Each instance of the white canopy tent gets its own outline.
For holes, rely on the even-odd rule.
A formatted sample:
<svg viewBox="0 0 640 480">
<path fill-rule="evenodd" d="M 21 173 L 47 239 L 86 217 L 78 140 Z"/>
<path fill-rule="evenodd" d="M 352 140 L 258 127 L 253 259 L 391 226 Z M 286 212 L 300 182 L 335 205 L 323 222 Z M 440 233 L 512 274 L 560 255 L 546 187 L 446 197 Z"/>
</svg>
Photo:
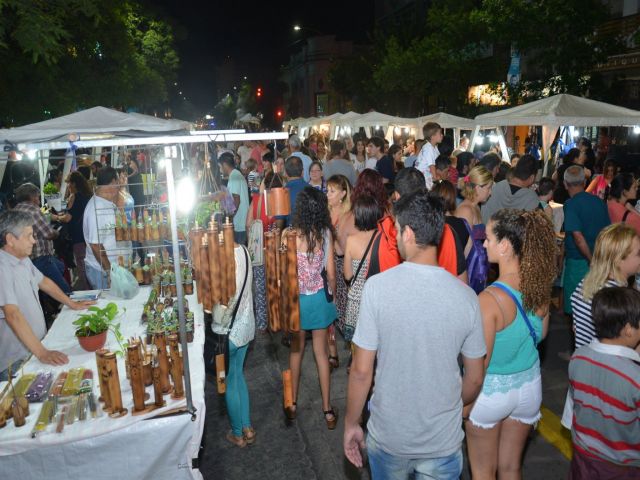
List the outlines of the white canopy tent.
<svg viewBox="0 0 640 480">
<path fill-rule="evenodd" d="M 186 135 L 191 129 L 191 123 L 179 120 L 166 120 L 147 115 L 134 113 L 130 114 L 99 106 L 85 110 L 45 121 L 10 129 L 0 129 L 0 142 L 13 145 L 19 150 L 24 150 L 27 144 L 33 144 L 45 142 L 62 142 L 62 148 L 70 148 L 64 165 L 63 178 L 69 173 L 73 156 L 71 147 L 81 140 L 92 140 L 114 138 L 128 138 L 155 135 Z M 38 167 L 42 200 L 44 201 L 43 185 L 45 180 L 49 162 L 49 150 L 38 150 Z M 60 195 L 64 196 L 65 182 Z M 4 173 L 3 167 L 0 174 Z"/>
<path fill-rule="evenodd" d="M 357 131 L 361 128 L 364 128 L 368 136 L 371 136 L 372 131 L 367 131 L 367 129 L 381 129 L 386 132 L 390 123 L 394 122 L 397 117 L 374 111 L 366 113 L 354 119 L 353 123 L 355 131 Z"/>
<path fill-rule="evenodd" d="M 341 135 L 348 134 L 353 134 L 355 129 L 354 121 L 362 115 L 353 111 L 348 112 L 343 114 L 338 118 L 333 121 L 330 138 L 334 139 L 338 139 Z"/>
<path fill-rule="evenodd" d="M 626 108 L 567 94 L 560 94 L 515 107 L 477 116 L 475 119 L 476 125 L 471 141 L 472 143 L 481 128 L 527 125 L 543 126 L 543 158 L 545 162 L 545 172 L 548 167 L 550 146 L 558 131 L 561 126 L 576 126 L 580 127 L 597 126 L 629 126 L 640 125 L 640 112 Z M 502 130 L 498 127 L 498 133 L 504 159 L 507 153 Z"/>
</svg>

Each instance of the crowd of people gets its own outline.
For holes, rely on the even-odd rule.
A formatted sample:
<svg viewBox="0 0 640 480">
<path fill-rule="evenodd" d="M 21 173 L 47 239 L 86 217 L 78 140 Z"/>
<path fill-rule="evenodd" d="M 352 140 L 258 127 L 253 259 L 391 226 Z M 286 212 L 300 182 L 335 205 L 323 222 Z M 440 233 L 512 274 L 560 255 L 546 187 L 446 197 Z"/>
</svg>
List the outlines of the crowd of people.
<svg viewBox="0 0 640 480">
<path fill-rule="evenodd" d="M 383 138 L 358 136 L 329 141 L 317 134 L 303 140 L 295 133 L 279 149 L 265 142 L 248 142 L 218 151 L 217 162 L 232 204 L 236 248 L 237 312 L 230 330 L 227 400 L 231 429 L 226 438 L 240 448 L 257 440 L 250 416 L 249 390 L 243 374 L 247 348 L 258 330 L 267 330 L 266 275 L 260 251 L 265 233 L 276 228 L 295 231 L 301 331 L 281 338 L 289 349 L 293 402 L 284 412 L 289 421 L 297 418 L 302 360 L 307 340 L 311 338 L 322 402 L 322 415 L 328 429 L 335 429 L 340 416 L 331 398 L 331 372 L 341 366 L 335 338 L 340 334 L 351 349 L 346 364 L 349 381 L 344 433 L 344 454 L 355 466 L 362 467 L 365 447 L 373 478 L 458 478 L 462 469 L 462 445 L 465 435 L 472 478 L 520 478 L 525 441 L 541 416 L 542 386 L 538 347 L 547 334 L 555 284 L 560 309 L 572 320 L 576 349 L 571 358 L 565 422 L 572 430 L 574 449 L 570 478 L 638 478 L 640 467 L 638 413 L 640 409 L 640 293 L 635 290 L 635 277 L 640 271 L 640 213 L 634 208 L 638 183 L 632 172 L 619 172 L 613 162 L 594 164 L 587 139 L 569 151 L 552 177 L 539 178 L 540 162 L 533 152 L 502 159 L 498 150 L 479 156 L 470 150 L 466 136 L 456 146 L 437 123 L 426 123 L 422 139 L 407 138 L 402 145 L 389 145 Z M 28 350 L 52 363 L 65 361 L 59 352 L 43 352 L 40 342 L 45 329 L 23 310 L 19 281 L 74 308 L 83 308 L 68 298 L 71 289 L 49 244 L 56 234 L 39 211 L 39 188 L 27 183 L 16 192 L 17 207 L 0 215 L 0 261 L 24 272 L 9 279 L 3 266 L 0 270 L 0 370 L 23 361 Z M 71 194 L 66 212 L 53 219 L 69 226 L 77 272 L 77 287 L 106 288 L 110 264 L 129 247 L 98 231 L 114 224 L 113 207 L 133 210 L 140 202 L 126 184 L 140 170 L 136 163 L 127 171 L 101 166 L 89 176 L 95 183 L 95 194 L 80 171 L 66 178 Z M 264 191 L 286 187 L 290 213 L 275 216 L 265 203 Z M 253 262 L 243 256 L 245 246 Z"/>
</svg>

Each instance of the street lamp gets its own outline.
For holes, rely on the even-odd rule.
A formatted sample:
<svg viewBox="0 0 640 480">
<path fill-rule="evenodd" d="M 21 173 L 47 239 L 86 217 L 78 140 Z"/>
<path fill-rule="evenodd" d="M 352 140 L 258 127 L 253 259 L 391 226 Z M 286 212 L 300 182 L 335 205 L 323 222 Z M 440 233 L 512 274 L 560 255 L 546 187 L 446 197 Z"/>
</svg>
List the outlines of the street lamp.
<svg viewBox="0 0 640 480">
<path fill-rule="evenodd" d="M 297 32 L 304 30 L 320 35 L 326 35 L 326 34 L 316 29 L 305 26 L 304 27 L 298 24 L 293 25 L 293 30 Z"/>
</svg>

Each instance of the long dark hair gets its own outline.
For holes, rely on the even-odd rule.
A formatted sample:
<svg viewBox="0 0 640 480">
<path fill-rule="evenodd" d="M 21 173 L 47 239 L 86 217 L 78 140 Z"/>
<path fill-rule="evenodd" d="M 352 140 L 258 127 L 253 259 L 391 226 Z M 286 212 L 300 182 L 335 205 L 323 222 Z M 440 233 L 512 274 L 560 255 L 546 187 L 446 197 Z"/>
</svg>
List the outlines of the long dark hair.
<svg viewBox="0 0 640 480">
<path fill-rule="evenodd" d="M 292 226 L 300 231 L 304 237 L 308 246 L 307 255 L 311 260 L 317 243 L 323 243 L 324 230 L 328 229 L 332 234 L 333 232 L 326 194 L 310 186 L 306 186 L 296 197 L 296 205 L 293 217 Z"/>
<path fill-rule="evenodd" d="M 92 191 L 90 186 L 87 180 L 83 174 L 78 171 L 73 171 L 69 176 L 69 184 L 73 184 L 75 187 L 77 192 L 89 199 L 92 195 Z"/>
</svg>

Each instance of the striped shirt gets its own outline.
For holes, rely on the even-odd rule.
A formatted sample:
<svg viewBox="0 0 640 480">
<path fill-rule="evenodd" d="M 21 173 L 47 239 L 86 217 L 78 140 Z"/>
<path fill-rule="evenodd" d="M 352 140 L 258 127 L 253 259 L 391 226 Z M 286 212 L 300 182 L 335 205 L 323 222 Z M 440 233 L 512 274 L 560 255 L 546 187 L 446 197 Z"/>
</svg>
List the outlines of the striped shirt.
<svg viewBox="0 0 640 480">
<path fill-rule="evenodd" d="M 628 347 L 601 343 L 595 338 L 591 344 L 583 346 L 574 353 L 569 365 L 570 394 L 574 404 L 572 435 L 574 447 L 583 454 L 604 461 L 628 467 L 640 467 L 640 354 Z"/>
<path fill-rule="evenodd" d="M 575 349 L 590 343 L 596 336 L 595 326 L 592 319 L 591 308 L 591 300 L 585 300 L 583 297 L 583 281 L 582 279 L 571 296 L 571 301 L 573 321 L 573 325 L 575 332 Z M 609 287 L 623 286 L 618 284 L 613 280 L 608 280 L 602 288 Z"/>
</svg>

